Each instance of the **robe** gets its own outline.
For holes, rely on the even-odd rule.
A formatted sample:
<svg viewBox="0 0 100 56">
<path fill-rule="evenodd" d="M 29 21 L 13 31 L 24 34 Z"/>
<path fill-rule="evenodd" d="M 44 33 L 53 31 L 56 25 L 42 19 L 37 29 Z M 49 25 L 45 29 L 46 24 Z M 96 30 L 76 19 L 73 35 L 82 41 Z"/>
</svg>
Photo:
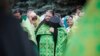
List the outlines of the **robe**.
<svg viewBox="0 0 100 56">
<path fill-rule="evenodd" d="M 50 27 L 51 26 L 49 26 L 44 23 L 43 23 L 38 30 L 36 36 L 40 36 L 38 37 L 37 38 L 41 37 L 40 38 L 39 42 L 38 40 L 39 44 L 38 42 L 39 48 L 40 56 L 54 56 L 54 47 L 53 34 L 49 31 Z M 58 29 L 58 34 L 56 47 L 55 56 L 63 56 L 64 53 L 66 48 L 67 40 L 67 35 L 66 31 L 64 27 L 60 27 L 56 29 Z"/>
</svg>

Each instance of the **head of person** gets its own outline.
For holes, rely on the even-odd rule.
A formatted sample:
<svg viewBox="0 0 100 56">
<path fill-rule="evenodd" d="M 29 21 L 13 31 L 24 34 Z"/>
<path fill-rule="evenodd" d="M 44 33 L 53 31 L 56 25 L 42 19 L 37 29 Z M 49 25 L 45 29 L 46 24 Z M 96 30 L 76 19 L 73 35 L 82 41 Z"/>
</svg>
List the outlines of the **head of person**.
<svg viewBox="0 0 100 56">
<path fill-rule="evenodd" d="M 30 9 L 30 10 L 27 11 L 27 16 L 28 18 L 31 22 L 32 24 L 32 22 L 37 20 L 37 15 L 34 11 Z"/>
<path fill-rule="evenodd" d="M 51 19 L 47 22 L 49 22 L 49 26 L 54 27 L 52 28 L 57 28 L 62 26 L 61 22 L 60 17 L 59 17 L 55 15 L 56 16 L 51 17 Z"/>
<path fill-rule="evenodd" d="M 13 14 L 16 18 L 20 20 L 22 15 L 22 13 L 20 9 L 15 9 L 13 12 Z"/>
<path fill-rule="evenodd" d="M 45 14 L 45 20 L 47 21 L 51 20 L 49 19 L 54 16 L 54 11 L 52 10 L 47 10 Z"/>
<path fill-rule="evenodd" d="M 76 13 L 79 17 L 81 12 L 82 7 L 81 6 L 77 6 L 76 11 Z"/>
<path fill-rule="evenodd" d="M 69 16 L 67 20 L 67 23 L 69 27 L 72 27 L 73 25 L 73 17 L 71 16 Z"/>
<path fill-rule="evenodd" d="M 37 15 L 33 10 L 29 9 L 27 12 L 27 17 L 31 20 L 36 20 L 37 19 Z"/>
</svg>

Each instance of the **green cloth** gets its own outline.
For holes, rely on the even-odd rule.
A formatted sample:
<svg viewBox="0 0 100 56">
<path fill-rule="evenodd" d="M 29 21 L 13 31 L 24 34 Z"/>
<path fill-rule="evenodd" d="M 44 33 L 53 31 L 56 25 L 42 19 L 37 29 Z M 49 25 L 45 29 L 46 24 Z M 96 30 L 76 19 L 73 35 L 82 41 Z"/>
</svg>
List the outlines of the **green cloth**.
<svg viewBox="0 0 100 56">
<path fill-rule="evenodd" d="M 88 0 L 91 2 L 89 2 L 87 7 L 86 8 L 85 14 L 84 17 L 82 17 L 77 25 L 77 29 L 72 28 L 74 29 L 71 31 L 73 31 L 72 35 L 68 41 L 67 47 L 66 51 L 67 49 L 65 56 L 100 56 L 100 0 Z"/>
<path fill-rule="evenodd" d="M 27 18 L 27 16 L 26 15 L 22 15 L 22 20 L 26 20 Z"/>
<path fill-rule="evenodd" d="M 34 27 L 30 22 L 28 18 L 26 16 L 26 20 L 23 20 L 21 24 L 23 28 L 27 33 L 28 31 L 29 39 L 29 40 L 33 40 L 32 41 L 36 43 L 34 44 L 37 44 L 36 41 L 35 31 L 34 33 L 35 30 Z M 25 17 L 24 16 L 24 18 L 25 18 Z"/>
<path fill-rule="evenodd" d="M 40 48 L 39 46 L 40 52 L 40 56 L 54 56 L 54 46 L 53 36 L 51 32 L 49 31 L 50 27 L 48 25 L 44 24 L 42 24 L 42 25 L 37 32 L 36 36 L 37 35 L 41 35 L 40 40 Z M 64 56 L 64 52 L 66 49 L 67 38 L 67 34 L 65 28 L 61 27 L 59 28 L 58 29 L 58 37 L 56 49 L 56 54 L 55 55 L 58 56 Z"/>
</svg>

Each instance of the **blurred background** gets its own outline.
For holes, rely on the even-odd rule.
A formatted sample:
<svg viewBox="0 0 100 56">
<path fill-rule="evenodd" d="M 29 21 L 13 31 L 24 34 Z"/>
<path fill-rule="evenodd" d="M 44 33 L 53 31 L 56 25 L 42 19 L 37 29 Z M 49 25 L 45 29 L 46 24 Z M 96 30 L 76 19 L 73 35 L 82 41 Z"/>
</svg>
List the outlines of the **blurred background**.
<svg viewBox="0 0 100 56">
<path fill-rule="evenodd" d="M 85 5 L 86 1 L 87 0 L 9 0 L 11 5 L 13 5 L 11 7 L 13 11 L 15 8 L 19 8 L 24 12 L 22 13 L 26 13 L 27 9 L 33 9 L 38 15 L 42 15 L 45 11 L 49 9 L 53 9 L 56 13 L 60 13 L 62 17 L 71 13 L 69 12 L 72 11 L 74 12 L 75 10 L 75 8 L 79 7 L 83 7 Z"/>
</svg>

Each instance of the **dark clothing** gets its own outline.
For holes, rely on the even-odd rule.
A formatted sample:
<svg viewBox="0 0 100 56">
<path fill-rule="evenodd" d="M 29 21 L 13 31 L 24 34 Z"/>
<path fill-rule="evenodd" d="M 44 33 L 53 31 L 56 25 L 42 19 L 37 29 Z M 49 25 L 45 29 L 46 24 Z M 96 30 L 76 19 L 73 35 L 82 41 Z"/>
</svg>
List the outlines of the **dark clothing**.
<svg viewBox="0 0 100 56">
<path fill-rule="evenodd" d="M 27 35 L 22 29 L 19 22 L 18 23 L 17 19 L 10 15 L 6 15 L 5 13 L 0 13 L 0 56 L 38 56 L 38 53 L 34 50 L 36 49 L 32 47 L 34 47 L 28 39 L 28 36 Z"/>
</svg>

